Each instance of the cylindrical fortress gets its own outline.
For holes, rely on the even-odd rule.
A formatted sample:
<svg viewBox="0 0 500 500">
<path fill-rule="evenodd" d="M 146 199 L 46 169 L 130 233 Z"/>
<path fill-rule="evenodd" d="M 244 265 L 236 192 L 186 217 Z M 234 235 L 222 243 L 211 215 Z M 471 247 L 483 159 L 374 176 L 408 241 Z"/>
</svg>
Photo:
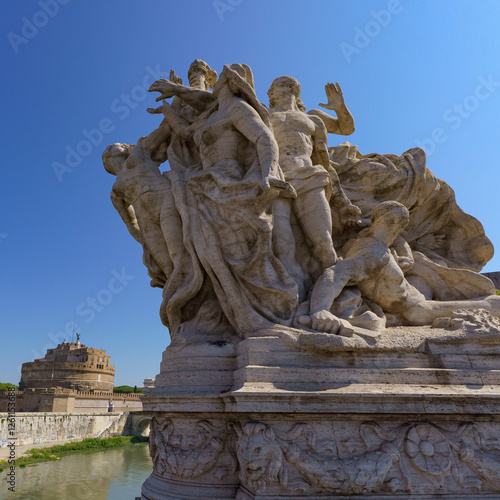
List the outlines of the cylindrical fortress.
<svg viewBox="0 0 500 500">
<path fill-rule="evenodd" d="M 79 343 L 73 343 L 63 342 L 54 349 L 49 349 L 45 357 L 26 363 L 22 364 L 22 374 L 19 389 L 60 387 L 82 391 L 98 391 L 113 392 L 115 368 L 110 363 L 110 357 L 104 350 L 89 348 Z"/>
</svg>

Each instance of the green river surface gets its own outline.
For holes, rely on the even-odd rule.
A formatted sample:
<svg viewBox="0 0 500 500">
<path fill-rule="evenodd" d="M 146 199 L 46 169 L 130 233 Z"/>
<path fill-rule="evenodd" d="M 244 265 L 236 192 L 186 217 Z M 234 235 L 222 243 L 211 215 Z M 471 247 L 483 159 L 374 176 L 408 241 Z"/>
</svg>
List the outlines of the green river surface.
<svg viewBox="0 0 500 500">
<path fill-rule="evenodd" d="M 141 496 L 141 488 L 142 484 L 152 472 L 152 465 L 147 444 L 138 444 L 121 448 L 95 452 L 81 452 L 63 457 L 61 460 L 41 463 L 21 468 L 16 467 L 16 482 L 15 493 L 8 491 L 6 480 L 7 469 L 0 473 L 0 499 L 5 500 L 131 500 Z"/>
</svg>

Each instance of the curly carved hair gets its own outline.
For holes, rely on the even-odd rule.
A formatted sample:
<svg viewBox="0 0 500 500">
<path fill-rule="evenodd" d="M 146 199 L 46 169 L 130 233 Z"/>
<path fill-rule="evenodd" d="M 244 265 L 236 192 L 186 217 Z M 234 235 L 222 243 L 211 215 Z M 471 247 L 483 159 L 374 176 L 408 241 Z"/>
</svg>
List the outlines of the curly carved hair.
<svg viewBox="0 0 500 500">
<path fill-rule="evenodd" d="M 275 85 L 281 85 L 289 87 L 292 93 L 295 97 L 296 104 L 300 111 L 306 112 L 306 108 L 301 99 L 301 86 L 297 79 L 293 77 L 289 76 L 283 76 L 275 79 L 271 84 L 270 89 Z"/>
<path fill-rule="evenodd" d="M 188 71 L 188 80 L 190 80 L 193 72 L 197 69 L 201 69 L 203 71 L 208 88 L 213 88 L 217 80 L 217 72 L 210 67 L 206 62 L 200 59 L 197 59 L 192 62 Z"/>
<path fill-rule="evenodd" d="M 241 428 L 236 430 L 238 437 L 238 442 L 236 448 L 237 454 L 240 464 L 240 479 L 244 482 L 254 482 L 258 489 L 264 487 L 267 482 L 279 482 L 286 485 L 286 476 L 284 468 L 284 457 L 283 452 L 276 436 L 272 428 L 264 424 L 256 422 L 251 422 L 246 424 Z M 266 461 L 265 470 L 262 476 L 256 479 L 250 477 L 246 469 L 246 465 L 243 459 L 248 452 L 254 452 L 253 449 L 258 449 L 261 454 L 261 458 Z M 257 438 L 257 443 L 253 443 L 252 440 Z M 251 448 L 253 444 L 259 445 Z"/>
</svg>

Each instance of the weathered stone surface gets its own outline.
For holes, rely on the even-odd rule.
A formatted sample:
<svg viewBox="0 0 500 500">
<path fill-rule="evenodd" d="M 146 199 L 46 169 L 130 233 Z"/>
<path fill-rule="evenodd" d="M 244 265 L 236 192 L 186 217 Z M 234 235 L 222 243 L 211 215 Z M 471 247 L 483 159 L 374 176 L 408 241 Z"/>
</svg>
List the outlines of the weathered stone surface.
<svg viewBox="0 0 500 500">
<path fill-rule="evenodd" d="M 230 342 L 278 325 L 350 336 L 355 328 L 378 331 L 386 325 L 426 325 L 459 309 L 481 308 L 500 316 L 500 303 L 491 280 L 477 272 L 492 257 L 492 247 L 480 223 L 459 208 L 450 187 L 427 170 L 425 153 L 416 147 L 402 155 L 362 155 L 349 142 L 328 149 L 328 133 L 348 135 L 354 131 L 354 121 L 338 84 L 326 86 L 328 103 L 320 105 L 336 113 L 336 118 L 318 109 L 305 113 L 299 81 L 287 75 L 276 79 L 268 90 L 270 109 L 258 102 L 251 69 L 243 64 L 226 65 L 219 77 L 205 62 L 196 59 L 191 66 L 189 88 L 172 72 L 170 80 L 157 80 L 149 90 L 161 92 L 162 106 L 147 111 L 165 116 L 159 127 L 134 145 L 116 144 L 108 147 L 102 156 L 106 170 L 117 177 L 110 197 L 132 236 L 144 247 L 144 261 L 154 285 L 163 288 L 162 321 L 169 327 L 174 349 L 196 341 L 199 336 Z M 159 166 L 168 158 L 171 169 L 161 174 Z M 377 335 L 359 330 L 368 339 Z M 175 96 L 170 105 L 164 99 Z"/>
<path fill-rule="evenodd" d="M 18 446 L 42 443 L 53 443 L 63 440 L 79 440 L 90 437 L 115 435 L 124 433 L 127 427 L 127 421 L 129 417 L 129 412 L 105 413 L 83 413 L 77 414 L 52 412 L 48 413 L 43 412 L 27 413 L 19 412 L 13 416 L 6 413 L 0 413 L 0 446 L 4 447 L 13 442 Z M 9 419 L 13 419 L 15 424 L 14 431 L 14 439 L 9 431 Z"/>
<path fill-rule="evenodd" d="M 202 366 L 214 367 L 217 359 L 233 365 L 232 380 L 225 378 L 228 385 L 217 385 L 219 377 L 214 369 L 200 369 L 196 380 L 187 375 L 197 366 L 195 356 L 187 366 L 170 366 L 176 377 L 170 378 L 168 362 L 163 367 L 163 386 L 144 398 L 144 407 L 155 415 L 151 448 L 155 470 L 142 489 L 144 499 L 195 498 L 203 492 L 203 498 L 336 498 L 342 495 L 378 496 L 398 494 L 406 498 L 422 498 L 438 492 L 451 498 L 474 498 L 479 490 L 485 495 L 500 491 L 500 445 L 497 437 L 500 430 L 500 383 L 497 345 L 489 344 L 486 352 L 463 354 L 464 327 L 463 321 L 458 328 L 389 328 L 386 333 L 396 338 L 419 336 L 420 342 L 404 349 L 387 342 L 385 348 L 375 349 L 344 348 L 331 352 L 297 348 L 270 331 L 240 342 L 235 350 L 222 346 L 204 360 Z M 439 335 L 451 338 L 447 352 L 440 352 L 441 342 L 432 343 Z M 205 372 L 206 382 L 213 380 L 212 390 L 196 389 Z"/>
<path fill-rule="evenodd" d="M 110 197 L 132 236 L 142 245 L 144 262 L 154 285 L 164 290 L 160 316 L 172 335 L 153 389 L 144 399 L 144 408 L 154 414 L 150 449 L 155 471 L 143 486 L 143 499 L 204 498 L 272 499 L 402 495 L 406 499 L 438 494 L 454 498 L 496 494 L 500 489 L 500 446 L 497 441 L 499 409 L 500 300 L 490 279 L 478 273 L 494 251 L 479 222 L 458 208 L 452 189 L 428 170 L 424 151 L 416 147 L 401 155 L 360 154 L 349 142 L 328 148 L 328 133 L 350 135 L 355 125 L 338 84 L 326 84 L 327 103 L 319 105 L 337 116 L 318 109 L 305 112 L 299 81 L 287 75 L 274 80 L 268 92 L 269 108 L 258 102 L 251 69 L 243 64 L 225 65 L 219 77 L 205 62 L 196 59 L 188 72 L 188 87 L 172 72 L 169 80 L 160 79 L 149 88 L 160 93 L 161 106 L 148 112 L 164 116 L 159 127 L 134 145 L 116 144 L 108 147 L 102 157 L 106 170 L 117 177 Z M 170 169 L 160 174 L 159 166 L 168 159 Z"/>
<path fill-rule="evenodd" d="M 482 274 L 490 279 L 494 284 L 497 290 L 498 289 L 500 288 L 500 272 L 490 272 L 488 273 L 482 273 Z"/>
<path fill-rule="evenodd" d="M 143 487 L 143 499 L 178 498 L 208 498 L 337 498 L 343 495 L 373 496 L 395 494 L 408 498 L 425 498 L 429 495 L 439 494 L 449 498 L 475 498 L 478 493 L 494 496 L 500 486 L 500 447 L 498 439 L 499 422 L 497 417 L 459 421 L 451 417 L 416 415 L 412 418 L 402 415 L 393 415 L 391 419 L 357 414 L 261 414 L 254 412 L 251 416 L 228 413 L 221 415 L 206 414 L 202 421 L 170 414 L 155 418 L 150 438 L 154 472 Z"/>
</svg>

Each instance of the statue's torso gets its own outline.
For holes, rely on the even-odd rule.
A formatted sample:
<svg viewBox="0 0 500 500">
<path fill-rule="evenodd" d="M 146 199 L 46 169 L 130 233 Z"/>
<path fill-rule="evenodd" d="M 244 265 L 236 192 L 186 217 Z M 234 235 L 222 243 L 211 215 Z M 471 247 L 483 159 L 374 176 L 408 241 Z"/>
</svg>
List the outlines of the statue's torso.
<svg viewBox="0 0 500 500">
<path fill-rule="evenodd" d="M 313 151 L 313 142 L 312 137 L 316 128 L 315 123 L 304 113 L 300 111 L 271 111 L 271 120 L 275 137 L 279 147 L 280 159 L 280 165 L 286 177 L 288 172 L 293 172 L 299 169 L 306 169 L 312 166 L 311 156 Z"/>
<path fill-rule="evenodd" d="M 234 127 L 232 118 L 216 110 L 194 134 L 194 139 L 200 150 L 204 170 L 211 167 L 221 160 L 234 160 L 244 165 L 249 140 Z"/>
</svg>

